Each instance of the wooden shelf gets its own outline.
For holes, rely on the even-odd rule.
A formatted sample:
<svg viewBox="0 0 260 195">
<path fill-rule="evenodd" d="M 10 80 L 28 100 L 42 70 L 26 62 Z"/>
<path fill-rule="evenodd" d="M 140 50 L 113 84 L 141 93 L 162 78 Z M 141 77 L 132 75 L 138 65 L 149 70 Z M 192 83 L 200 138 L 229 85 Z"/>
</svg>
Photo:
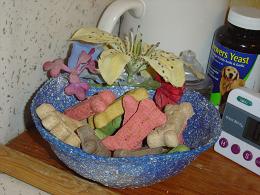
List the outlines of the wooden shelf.
<svg viewBox="0 0 260 195">
<path fill-rule="evenodd" d="M 223 194 L 227 195 L 234 194 L 260 194 L 260 177 L 217 153 L 212 149 L 210 149 L 203 153 L 179 174 L 164 181 L 148 187 L 133 189 L 117 189 L 107 188 L 113 191 L 123 194 L 141 194 L 139 195 L 148 194 L 214 194 Z M 26 154 L 39 160 L 44 163 L 51 165 L 67 173 L 80 177 L 79 175 L 70 170 L 55 156 L 47 142 L 43 140 L 35 129 L 26 131 L 8 143 L 7 146 L 12 149 Z"/>
</svg>

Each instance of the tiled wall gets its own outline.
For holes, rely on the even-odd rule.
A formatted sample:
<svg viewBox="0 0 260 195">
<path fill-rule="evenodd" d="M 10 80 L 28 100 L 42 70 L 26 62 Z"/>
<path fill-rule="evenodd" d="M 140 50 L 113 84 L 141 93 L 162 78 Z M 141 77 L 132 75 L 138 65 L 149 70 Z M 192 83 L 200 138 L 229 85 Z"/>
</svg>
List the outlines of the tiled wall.
<svg viewBox="0 0 260 195">
<path fill-rule="evenodd" d="M 24 130 L 24 124 L 27 123 L 28 107 L 27 103 L 34 92 L 47 78 L 42 69 L 42 63 L 48 60 L 52 60 L 59 57 L 65 58 L 68 47 L 68 39 L 73 32 L 80 27 L 85 26 L 95 26 L 100 16 L 106 5 L 113 0 L 0 0 L 0 96 L 0 143 L 5 143 L 12 138 L 16 136 Z"/>
</svg>

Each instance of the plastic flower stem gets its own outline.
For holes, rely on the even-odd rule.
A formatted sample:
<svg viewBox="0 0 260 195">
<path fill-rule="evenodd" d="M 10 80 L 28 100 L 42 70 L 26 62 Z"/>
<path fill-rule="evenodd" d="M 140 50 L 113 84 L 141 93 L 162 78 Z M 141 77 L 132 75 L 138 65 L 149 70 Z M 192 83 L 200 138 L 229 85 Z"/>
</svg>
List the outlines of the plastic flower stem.
<svg viewBox="0 0 260 195">
<path fill-rule="evenodd" d="M 141 69 L 141 68 L 145 66 L 147 64 L 143 64 L 143 63 L 136 69 L 138 70 L 136 70 L 131 74 L 133 75 L 137 74 Z"/>
</svg>

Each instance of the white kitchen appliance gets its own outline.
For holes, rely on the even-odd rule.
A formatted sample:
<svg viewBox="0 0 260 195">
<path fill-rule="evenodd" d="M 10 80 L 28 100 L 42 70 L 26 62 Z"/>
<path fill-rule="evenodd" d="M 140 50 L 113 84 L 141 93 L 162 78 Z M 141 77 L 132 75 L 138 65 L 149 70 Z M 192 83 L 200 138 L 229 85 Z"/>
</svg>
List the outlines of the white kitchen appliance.
<svg viewBox="0 0 260 195">
<path fill-rule="evenodd" d="M 246 168 L 252 171 L 258 175 L 260 175 L 260 93 L 256 93 L 250 89 L 244 88 L 239 88 L 231 91 L 228 98 L 222 120 L 223 124 L 223 130 L 218 141 L 216 143 L 214 147 L 215 151 L 221 154 Z"/>
</svg>

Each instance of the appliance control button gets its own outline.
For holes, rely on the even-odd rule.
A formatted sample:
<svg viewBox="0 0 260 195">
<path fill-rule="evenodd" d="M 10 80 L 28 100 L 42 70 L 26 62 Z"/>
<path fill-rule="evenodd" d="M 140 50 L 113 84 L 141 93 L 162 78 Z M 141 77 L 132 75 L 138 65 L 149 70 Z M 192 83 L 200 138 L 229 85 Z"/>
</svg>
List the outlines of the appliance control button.
<svg viewBox="0 0 260 195">
<path fill-rule="evenodd" d="M 241 153 L 240 152 L 240 148 L 238 144 L 233 144 L 231 147 L 231 149 L 232 153 L 237 154 Z"/>
<path fill-rule="evenodd" d="M 255 163 L 257 167 L 260 167 L 260 157 L 258 157 L 257 159 L 256 157 Z"/>
<path fill-rule="evenodd" d="M 248 161 L 252 160 L 253 156 L 252 152 L 251 152 L 247 150 L 247 152 L 246 150 L 243 154 L 244 159 L 247 161 Z"/>
<path fill-rule="evenodd" d="M 219 145 L 224 148 L 226 148 L 228 145 L 228 140 L 225 138 L 221 138 L 219 141 Z"/>
</svg>

